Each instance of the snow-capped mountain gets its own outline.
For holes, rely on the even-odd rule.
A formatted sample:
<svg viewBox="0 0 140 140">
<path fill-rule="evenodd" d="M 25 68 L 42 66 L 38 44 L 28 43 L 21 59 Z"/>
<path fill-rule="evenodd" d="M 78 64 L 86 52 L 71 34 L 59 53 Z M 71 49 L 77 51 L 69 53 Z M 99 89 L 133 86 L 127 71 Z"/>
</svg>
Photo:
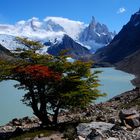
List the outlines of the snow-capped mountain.
<svg viewBox="0 0 140 140">
<path fill-rule="evenodd" d="M 77 21 L 73 21 L 65 18 L 57 17 L 58 18 L 54 17 L 48 17 L 45 19 L 44 20 L 45 23 L 43 24 L 47 26 L 43 26 L 48 28 L 46 28 L 48 32 L 49 31 L 60 32 L 65 32 L 65 34 L 66 34 L 74 39 L 78 39 L 79 35 L 84 28 L 85 28 L 85 24 L 81 22 Z"/>
<path fill-rule="evenodd" d="M 22 44 L 15 38 L 17 37 L 9 35 L 4 34 L 0 34 L 0 44 L 6 48 L 6 49 L 11 50 L 15 50 L 17 48 L 23 48 L 26 46 Z"/>
<path fill-rule="evenodd" d="M 108 43 L 110 42 L 114 35 L 113 33 L 109 32 L 109 31 L 106 25 L 101 24 L 95 21 L 94 17 L 91 22 L 87 27 L 87 24 L 82 23 L 84 22 L 70 20 L 66 18 L 58 17 L 47 17 L 43 20 L 41 21 L 37 18 L 33 17 L 33 18 L 26 21 L 24 20 L 18 22 L 14 25 L 2 24 L 0 24 L 0 44 L 2 44 L 2 45 L 10 50 L 14 49 L 17 47 L 21 47 L 22 44 L 19 44 L 15 38 L 16 36 L 25 37 L 35 40 L 40 41 L 48 47 L 50 46 L 45 42 L 51 42 L 49 43 L 54 44 L 62 41 L 64 35 L 67 35 L 75 41 L 91 50 L 94 51 L 98 48 L 102 47 Z M 47 50 L 46 47 L 45 50 Z"/>
<path fill-rule="evenodd" d="M 132 15 L 128 23 L 125 25 L 123 27 L 120 31 L 114 38 L 109 45 L 100 49 L 95 53 L 94 58 L 95 59 L 99 62 L 100 61 L 101 63 L 104 62 L 112 64 L 119 63 L 121 62 L 121 66 L 122 68 L 126 68 L 126 71 L 129 67 L 129 70 L 137 73 L 140 69 L 138 69 L 139 67 L 140 61 L 140 10 L 138 11 Z"/>
<path fill-rule="evenodd" d="M 109 31 L 108 27 L 104 24 L 100 24 L 100 23 L 96 21 L 94 17 L 92 17 L 92 19 L 90 23 L 81 33 L 79 38 L 80 42 L 81 42 L 85 45 L 90 47 L 88 48 L 92 50 L 91 51 L 95 52 L 97 49 L 102 47 L 106 45 L 111 42 L 111 41 L 115 35 L 115 32 L 113 33 Z"/>
<path fill-rule="evenodd" d="M 45 39 L 52 40 L 56 38 L 62 38 L 65 33 L 74 39 L 78 38 L 78 37 L 80 33 L 85 27 L 84 23 L 77 21 L 73 21 L 66 18 L 56 17 L 48 17 L 41 21 L 37 18 L 33 17 L 33 18 L 26 21 L 23 20 L 18 22 L 14 25 L 0 25 L 0 34 L 6 34 L 16 36 L 21 36 L 39 40 L 41 39 Z"/>
<path fill-rule="evenodd" d="M 83 59 L 83 55 L 84 57 L 84 59 L 88 59 L 90 57 L 91 53 L 87 48 L 76 42 L 70 37 L 68 35 L 64 35 L 63 39 L 62 37 L 62 42 L 57 42 L 57 43 L 53 45 L 48 48 L 48 53 L 56 56 L 60 55 L 60 53 L 64 50 L 69 51 L 67 52 L 66 53 L 72 56 L 73 58 L 78 59 Z"/>
</svg>

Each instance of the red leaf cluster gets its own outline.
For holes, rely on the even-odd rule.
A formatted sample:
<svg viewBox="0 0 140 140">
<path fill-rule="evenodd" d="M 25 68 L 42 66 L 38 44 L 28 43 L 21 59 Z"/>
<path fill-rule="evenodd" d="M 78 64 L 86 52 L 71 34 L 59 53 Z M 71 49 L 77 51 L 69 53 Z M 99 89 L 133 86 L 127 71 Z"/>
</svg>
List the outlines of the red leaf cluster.
<svg viewBox="0 0 140 140">
<path fill-rule="evenodd" d="M 37 80 L 47 80 L 45 79 L 60 80 L 61 78 L 61 74 L 60 74 L 56 72 L 54 72 L 46 66 L 40 65 L 27 65 L 29 66 L 22 67 L 18 67 L 13 71 L 17 73 L 17 74 L 21 74 L 25 76 L 29 76 L 32 78 L 30 79 Z"/>
</svg>

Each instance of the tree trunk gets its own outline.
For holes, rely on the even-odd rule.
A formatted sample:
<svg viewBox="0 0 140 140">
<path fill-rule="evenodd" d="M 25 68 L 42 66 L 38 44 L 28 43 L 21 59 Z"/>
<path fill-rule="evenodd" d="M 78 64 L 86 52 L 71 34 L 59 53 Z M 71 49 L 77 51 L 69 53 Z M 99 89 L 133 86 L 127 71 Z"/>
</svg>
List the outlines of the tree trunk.
<svg viewBox="0 0 140 140">
<path fill-rule="evenodd" d="M 53 120 L 53 125 L 57 125 L 58 121 L 58 119 L 59 107 L 56 107 L 58 108 L 54 111 Z"/>
<path fill-rule="evenodd" d="M 40 85 L 38 88 L 38 89 L 40 101 L 40 111 L 39 109 L 40 114 L 39 119 L 41 120 L 42 124 L 43 125 L 47 126 L 51 124 L 51 121 L 49 119 L 46 107 L 47 102 L 46 104 L 46 97 L 44 91 L 45 93 L 45 90 L 41 90 L 40 86 L 41 87 Z"/>
<path fill-rule="evenodd" d="M 35 116 L 36 115 L 42 123 L 42 125 L 43 125 L 47 126 L 51 124 L 51 123 L 47 115 L 46 106 L 45 98 L 44 98 L 43 94 L 41 94 L 40 99 L 40 109 L 38 108 L 38 104 L 35 97 L 34 91 L 32 89 L 31 87 L 29 90 L 31 94 L 32 101 L 31 106 L 33 110 Z"/>
<path fill-rule="evenodd" d="M 31 95 L 32 103 L 31 101 L 31 106 L 35 115 L 38 115 L 39 113 L 37 102 L 35 98 L 35 95 L 33 90 L 31 86 L 29 89 Z"/>
<path fill-rule="evenodd" d="M 51 122 L 46 114 L 39 113 L 41 114 L 38 116 L 38 117 L 42 123 L 42 126 L 47 126 L 51 125 Z"/>
</svg>

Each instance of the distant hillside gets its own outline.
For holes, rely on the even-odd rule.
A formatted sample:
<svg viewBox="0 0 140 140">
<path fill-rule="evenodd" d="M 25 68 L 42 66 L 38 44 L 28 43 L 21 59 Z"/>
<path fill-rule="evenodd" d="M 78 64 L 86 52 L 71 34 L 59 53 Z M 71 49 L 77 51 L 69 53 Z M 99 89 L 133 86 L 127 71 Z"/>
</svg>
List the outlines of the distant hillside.
<svg viewBox="0 0 140 140">
<path fill-rule="evenodd" d="M 136 75 L 136 78 L 132 81 L 134 85 L 138 86 L 139 88 L 140 86 L 140 50 L 138 51 L 137 51 L 131 55 L 127 57 L 121 61 L 116 64 L 117 69 L 119 69 L 125 71 L 129 73 L 132 73 Z"/>
<path fill-rule="evenodd" d="M 53 44 L 49 47 L 47 52 L 52 55 L 56 55 L 54 56 L 60 55 L 61 52 L 66 50 L 67 52 L 66 54 L 70 55 L 74 58 L 76 59 L 80 59 L 84 58 L 85 59 L 91 56 L 91 54 L 89 50 L 87 48 L 76 42 L 70 37 L 68 35 L 64 35 L 64 37 L 63 37 L 61 42 L 57 42 L 57 43 L 53 45 Z"/>
</svg>

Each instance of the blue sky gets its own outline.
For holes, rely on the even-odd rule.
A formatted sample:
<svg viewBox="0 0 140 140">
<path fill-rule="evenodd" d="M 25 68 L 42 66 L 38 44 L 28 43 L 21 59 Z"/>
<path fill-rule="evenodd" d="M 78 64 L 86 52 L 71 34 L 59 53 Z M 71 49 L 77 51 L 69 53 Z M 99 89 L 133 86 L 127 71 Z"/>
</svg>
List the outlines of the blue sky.
<svg viewBox="0 0 140 140">
<path fill-rule="evenodd" d="M 140 0 L 0 0 L 0 23 L 6 23 L 13 24 L 20 20 L 26 20 L 33 17 L 37 17 L 42 20 L 43 19 L 47 16 L 58 16 L 68 18 L 74 20 L 82 21 L 86 23 L 90 22 L 92 16 L 95 16 L 96 20 L 100 22 L 105 24 L 109 27 L 112 32 L 114 30 L 119 31 L 122 27 L 123 25 L 127 23 L 130 18 L 131 15 L 137 11 L 140 7 Z"/>
</svg>

